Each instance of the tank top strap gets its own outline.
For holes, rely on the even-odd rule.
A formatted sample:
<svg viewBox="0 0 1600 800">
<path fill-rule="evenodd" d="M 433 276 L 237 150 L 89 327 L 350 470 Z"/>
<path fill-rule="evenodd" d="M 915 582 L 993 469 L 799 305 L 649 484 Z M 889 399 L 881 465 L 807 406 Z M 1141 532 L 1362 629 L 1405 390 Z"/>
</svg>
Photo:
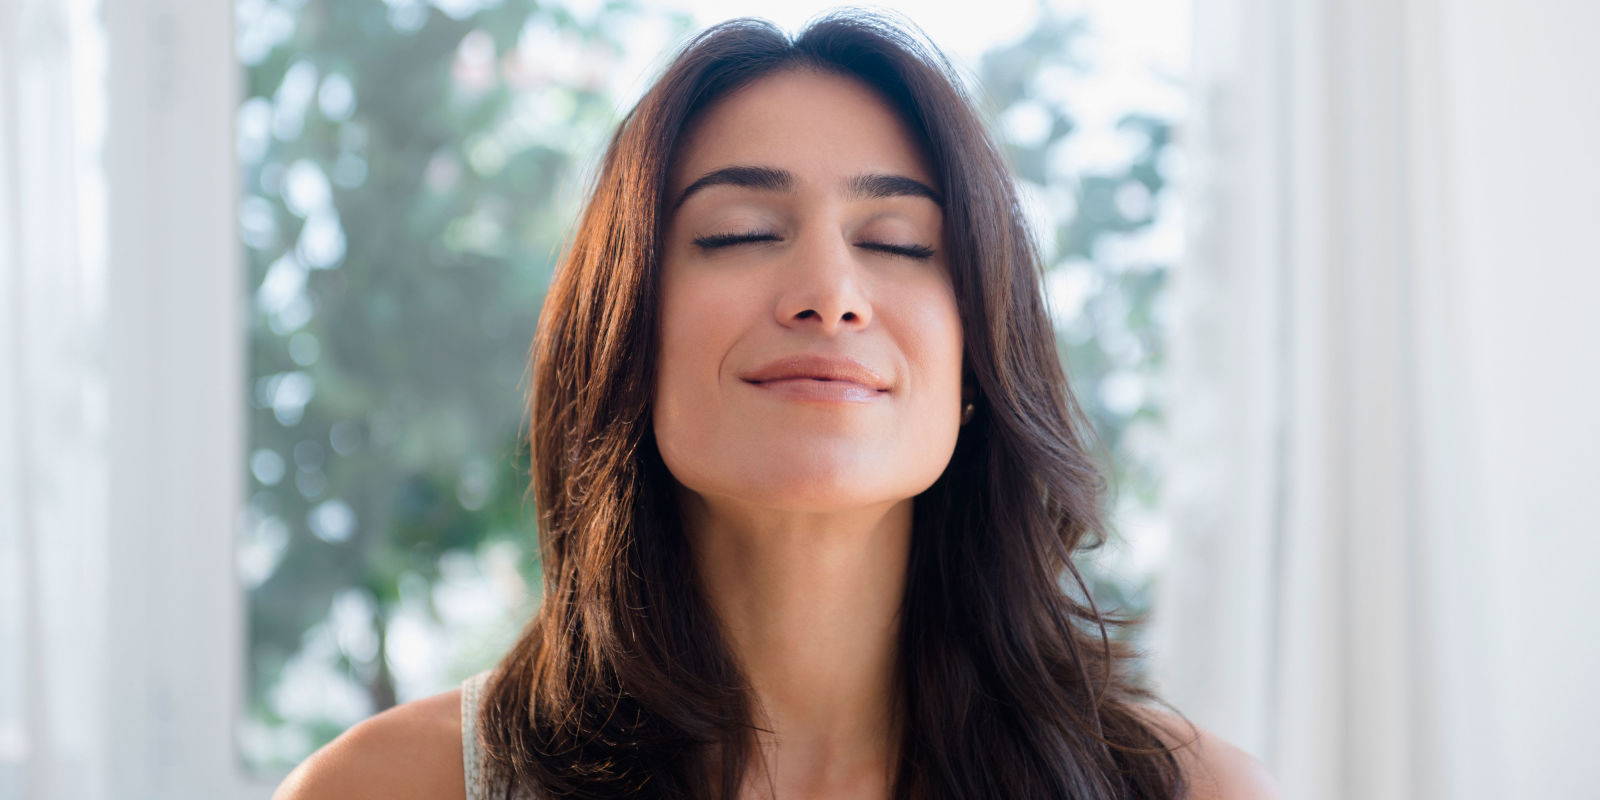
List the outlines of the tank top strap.
<svg viewBox="0 0 1600 800">
<path fill-rule="evenodd" d="M 541 800 L 540 794 L 526 789 L 508 792 L 504 786 L 493 785 L 490 779 L 485 756 L 478 737 L 480 710 L 486 683 L 492 671 L 492 667 L 467 678 L 461 684 L 461 704 L 463 759 L 466 789 L 466 800 Z"/>
<path fill-rule="evenodd" d="M 462 682 L 461 703 L 462 737 L 466 795 L 466 800 L 490 800 L 489 788 L 486 784 L 486 773 L 477 733 L 478 725 L 478 710 L 484 684 L 488 676 L 489 669 L 469 677 Z"/>
</svg>

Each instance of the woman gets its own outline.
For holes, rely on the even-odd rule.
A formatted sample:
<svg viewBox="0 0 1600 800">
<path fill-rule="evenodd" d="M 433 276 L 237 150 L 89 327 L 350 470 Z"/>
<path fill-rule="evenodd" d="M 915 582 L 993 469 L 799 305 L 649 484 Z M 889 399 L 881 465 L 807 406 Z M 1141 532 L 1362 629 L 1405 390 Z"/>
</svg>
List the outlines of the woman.
<svg viewBox="0 0 1600 800">
<path fill-rule="evenodd" d="M 616 130 L 581 222 L 546 299 L 533 351 L 532 452 L 545 590 L 541 608 L 507 657 L 454 692 L 392 709 L 359 725 L 292 775 L 279 796 L 802 798 L 1262 798 L 1274 796 L 1261 766 L 1242 752 L 1139 701 L 1160 701 L 1131 682 L 1128 651 L 1105 635 L 1108 619 L 1093 605 L 1069 555 L 1103 540 L 1102 476 L 1083 441 L 1089 430 L 1065 383 L 1042 298 L 1040 265 L 1004 163 L 942 56 L 884 19 L 847 11 L 815 21 L 793 43 L 766 22 L 739 19 L 710 28 L 688 44 Z"/>
</svg>

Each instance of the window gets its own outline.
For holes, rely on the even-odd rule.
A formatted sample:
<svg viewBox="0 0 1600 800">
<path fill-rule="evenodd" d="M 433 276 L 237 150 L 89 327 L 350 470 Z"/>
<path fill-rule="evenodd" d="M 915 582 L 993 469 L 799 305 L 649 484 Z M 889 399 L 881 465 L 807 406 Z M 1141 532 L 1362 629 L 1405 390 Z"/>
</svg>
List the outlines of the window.
<svg viewBox="0 0 1600 800">
<path fill-rule="evenodd" d="M 238 229 L 249 290 L 245 506 L 236 567 L 248 605 L 246 711 L 237 734 L 243 762 L 262 775 L 281 773 L 358 720 L 398 703 L 445 689 L 495 660 L 533 609 L 540 578 L 531 502 L 525 505 L 524 363 L 546 284 L 600 148 L 672 42 L 716 20 L 683 7 L 455 2 L 281 2 L 239 0 L 235 47 L 245 79 L 235 129 L 241 178 Z M 1086 564 L 1099 603 L 1132 611 L 1146 609 L 1164 541 L 1156 444 L 1162 425 L 1163 285 L 1182 245 L 1182 214 L 1173 202 L 1174 128 L 1182 119 L 1186 6 L 1171 0 L 1161 28 L 1105 2 L 1067 11 L 1018 7 L 1016 30 L 942 34 L 931 8 L 905 10 L 969 68 L 1023 187 L 1049 269 L 1048 295 L 1068 373 L 1115 466 L 1117 538 Z M 797 8 L 790 30 L 817 9 Z"/>
</svg>

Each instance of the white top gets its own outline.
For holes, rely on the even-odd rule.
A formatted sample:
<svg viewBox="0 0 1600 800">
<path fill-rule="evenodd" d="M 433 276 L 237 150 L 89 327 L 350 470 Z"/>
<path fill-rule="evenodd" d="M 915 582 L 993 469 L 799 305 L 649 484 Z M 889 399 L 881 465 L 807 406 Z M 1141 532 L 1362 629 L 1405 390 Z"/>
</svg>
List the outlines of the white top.
<svg viewBox="0 0 1600 800">
<path fill-rule="evenodd" d="M 477 737 L 478 708 L 483 686 L 491 670 L 487 669 L 468 678 L 462 683 L 461 706 L 463 749 L 463 760 L 467 800 L 487 800 L 510 797 L 510 800 L 537 800 L 536 796 L 525 789 L 509 796 L 504 787 L 490 785 L 487 771 Z"/>
</svg>

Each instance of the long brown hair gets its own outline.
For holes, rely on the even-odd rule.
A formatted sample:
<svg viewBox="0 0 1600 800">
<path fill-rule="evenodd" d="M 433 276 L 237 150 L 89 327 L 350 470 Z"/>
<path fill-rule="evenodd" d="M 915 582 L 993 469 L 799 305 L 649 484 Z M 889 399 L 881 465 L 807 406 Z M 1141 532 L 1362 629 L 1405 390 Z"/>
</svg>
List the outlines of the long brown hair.
<svg viewBox="0 0 1600 800">
<path fill-rule="evenodd" d="M 944 192 L 947 252 L 964 333 L 965 376 L 976 389 L 976 409 L 941 477 L 914 500 L 912 544 L 899 634 L 897 798 L 1179 798 L 1187 792 L 1178 761 L 1135 702 L 1160 699 L 1136 683 L 1128 664 L 1137 653 L 1106 634 L 1106 627 L 1144 622 L 1100 613 L 1072 559 L 1074 551 L 1103 544 L 1106 479 L 1086 444 L 1093 434 L 1067 384 L 1044 303 L 1042 263 L 1020 209 L 1009 169 L 945 57 L 915 31 L 876 14 L 846 9 L 813 21 L 793 40 L 765 20 L 739 19 L 712 26 L 687 43 L 618 126 L 546 298 L 531 352 L 531 489 L 537 505 L 544 586 L 541 606 L 487 682 L 478 732 L 494 781 L 555 797 L 735 798 L 753 749 L 750 689 L 694 576 L 688 545 L 650 423 L 657 339 L 658 281 L 669 161 L 688 122 L 717 98 L 777 69 L 818 69 L 858 79 L 877 91 L 921 139 Z"/>
</svg>

